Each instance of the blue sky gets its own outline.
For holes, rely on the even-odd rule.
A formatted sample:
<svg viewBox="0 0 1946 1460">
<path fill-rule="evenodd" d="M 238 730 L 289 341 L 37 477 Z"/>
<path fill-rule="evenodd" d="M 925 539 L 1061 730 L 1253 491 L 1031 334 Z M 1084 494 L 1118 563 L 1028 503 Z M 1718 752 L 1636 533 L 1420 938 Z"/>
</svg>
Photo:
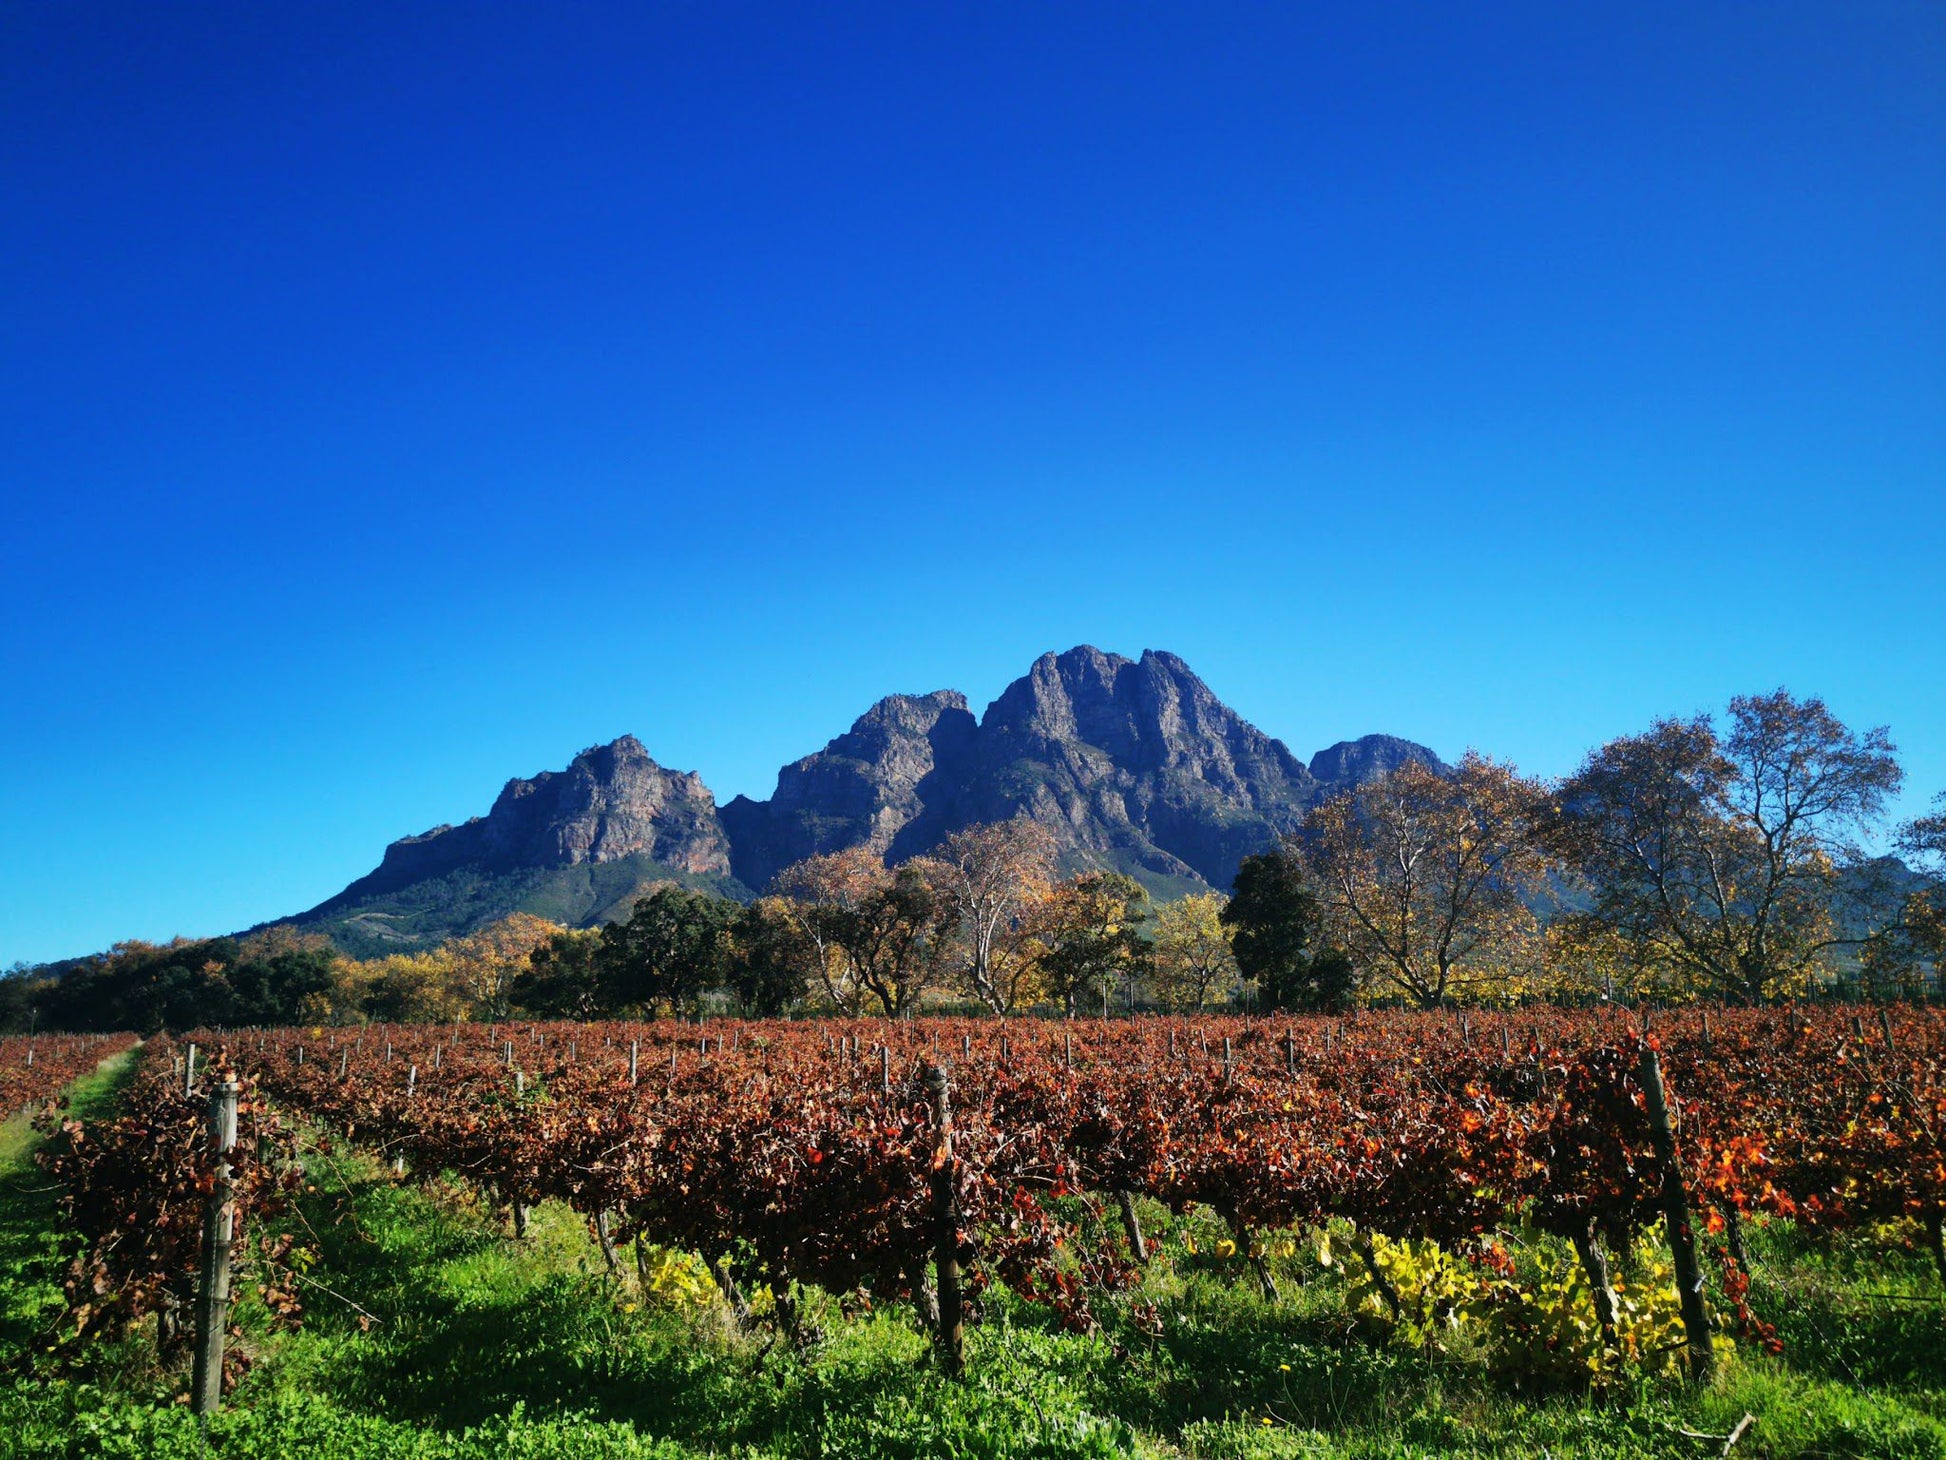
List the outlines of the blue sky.
<svg viewBox="0 0 1946 1460">
<path fill-rule="evenodd" d="M 626 731 L 718 792 L 757 794 L 886 691 L 960 687 L 980 706 L 1048 648 L 1173 649 L 1241 712 L 1300 752 L 1379 729 L 1560 774 L 1602 738 L 1782 683 L 1895 733 L 1917 807 L 1946 786 L 1946 6 L 1850 0 L 1830 4 L 494 6 L 12 4 L 0 14 L 0 757 L 0 963 L 78 954 L 123 937 L 219 932 L 314 904 L 372 866 L 388 839 L 485 810 L 501 784 Z"/>
</svg>

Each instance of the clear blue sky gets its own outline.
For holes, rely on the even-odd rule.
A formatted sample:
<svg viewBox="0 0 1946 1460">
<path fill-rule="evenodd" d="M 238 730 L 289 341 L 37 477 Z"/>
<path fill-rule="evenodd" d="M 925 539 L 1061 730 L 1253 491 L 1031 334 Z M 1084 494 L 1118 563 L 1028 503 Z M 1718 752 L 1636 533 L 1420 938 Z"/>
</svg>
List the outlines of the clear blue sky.
<svg viewBox="0 0 1946 1460">
<path fill-rule="evenodd" d="M 955 686 L 981 705 L 1047 648 L 1174 649 L 1245 715 L 1301 753 L 1378 729 L 1559 774 L 1605 737 L 1782 683 L 1896 734 L 1920 805 L 1946 786 L 1946 6 L 1931 3 L 1402 5 L 114 5 L 21 0 L 0 24 L 0 963 L 81 953 L 122 937 L 218 932 L 310 906 L 371 867 L 388 839 L 485 810 L 501 784 L 626 731 L 718 792 L 768 795 L 778 765 L 818 747 L 883 692 Z"/>
</svg>

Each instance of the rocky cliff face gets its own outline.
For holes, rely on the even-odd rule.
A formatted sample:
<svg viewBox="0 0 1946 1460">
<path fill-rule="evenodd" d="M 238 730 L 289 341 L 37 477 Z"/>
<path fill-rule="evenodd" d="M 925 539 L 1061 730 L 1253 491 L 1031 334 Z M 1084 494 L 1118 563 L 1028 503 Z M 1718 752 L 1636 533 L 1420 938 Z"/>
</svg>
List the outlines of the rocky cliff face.
<svg viewBox="0 0 1946 1460">
<path fill-rule="evenodd" d="M 1295 827 L 1316 793 L 1309 773 L 1284 745 L 1258 731 L 1221 703 L 1179 657 L 1149 650 L 1137 662 L 1085 646 L 1042 658 L 990 705 L 962 762 L 941 788 L 936 814 L 919 820 L 894 852 L 907 855 L 956 827 L 1025 813 L 1050 827 L 1067 848 L 1069 864 L 1104 863 L 1165 886 L 1179 880 L 1227 887 L 1239 860 Z"/>
<path fill-rule="evenodd" d="M 387 848 L 380 866 L 325 906 L 387 893 L 465 868 L 489 873 L 607 863 L 640 856 L 679 871 L 701 875 L 730 873 L 730 849 L 711 794 L 696 774 L 669 771 L 658 765 L 634 736 L 624 736 L 610 744 L 585 750 L 563 771 L 545 771 L 530 779 L 510 779 L 487 815 L 401 839 Z"/>
<path fill-rule="evenodd" d="M 863 845 L 881 856 L 890 854 L 901 833 L 928 811 L 928 788 L 936 783 L 941 766 L 958 766 L 979 729 L 961 693 L 943 690 L 922 696 L 894 695 L 881 700 L 823 749 L 782 769 L 775 795 L 766 803 L 739 796 L 723 807 L 721 818 L 731 843 L 733 871 L 747 886 L 761 890 L 782 867 L 814 854 Z"/>
</svg>

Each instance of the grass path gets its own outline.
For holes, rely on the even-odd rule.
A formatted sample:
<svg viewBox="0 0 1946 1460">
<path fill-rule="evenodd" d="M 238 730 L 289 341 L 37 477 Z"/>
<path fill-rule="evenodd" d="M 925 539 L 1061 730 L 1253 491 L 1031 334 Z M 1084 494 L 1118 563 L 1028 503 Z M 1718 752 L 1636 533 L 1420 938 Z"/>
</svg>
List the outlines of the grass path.
<svg viewBox="0 0 1946 1460">
<path fill-rule="evenodd" d="M 36 1346 L 46 1327 L 48 1306 L 60 1300 L 62 1274 L 68 1255 L 57 1226 L 57 1193 L 31 1159 L 41 1142 L 29 1112 L 20 1112 L 0 1126 L 0 1365 L 11 1367 Z M 73 1083 L 67 1091 L 69 1112 L 84 1119 L 110 1114 L 133 1072 L 135 1047 L 103 1060 L 92 1072 Z"/>
</svg>

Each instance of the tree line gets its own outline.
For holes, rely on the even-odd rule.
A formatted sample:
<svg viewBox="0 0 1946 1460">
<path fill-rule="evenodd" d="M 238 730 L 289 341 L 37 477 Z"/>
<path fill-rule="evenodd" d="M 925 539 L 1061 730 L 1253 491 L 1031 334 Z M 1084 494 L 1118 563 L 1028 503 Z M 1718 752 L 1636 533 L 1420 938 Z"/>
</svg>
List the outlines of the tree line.
<svg viewBox="0 0 1946 1460">
<path fill-rule="evenodd" d="M 1904 861 L 1870 850 L 1903 776 L 1886 730 L 1852 731 L 1819 700 L 1780 692 L 1734 698 L 1724 715 L 1664 720 L 1594 750 L 1570 776 L 1548 783 L 1471 751 L 1450 769 L 1410 762 L 1315 806 L 1296 835 L 1242 862 L 1230 894 L 1200 893 L 1156 906 L 1132 877 L 1093 866 L 1067 872 L 1050 832 L 1027 817 L 959 830 L 926 855 L 890 867 L 863 847 L 814 856 L 786 869 L 749 905 L 670 884 L 653 889 L 619 922 L 577 931 L 518 914 L 432 950 L 350 961 L 320 937 L 277 928 L 251 938 L 123 944 L 50 980 L 29 969 L 0 982 L 0 1027 L 155 1028 L 196 1024 L 633 1015 L 715 1008 L 763 1017 L 801 1008 L 898 1017 L 942 1001 L 1007 1015 L 1040 1008 L 1075 1014 L 1126 1008 L 1342 1009 L 1360 1001 L 1432 1006 L 1556 996 L 1767 1001 L 1836 985 L 1875 995 L 1918 993 L 1946 955 L 1946 803 L 1891 833 Z"/>
</svg>

